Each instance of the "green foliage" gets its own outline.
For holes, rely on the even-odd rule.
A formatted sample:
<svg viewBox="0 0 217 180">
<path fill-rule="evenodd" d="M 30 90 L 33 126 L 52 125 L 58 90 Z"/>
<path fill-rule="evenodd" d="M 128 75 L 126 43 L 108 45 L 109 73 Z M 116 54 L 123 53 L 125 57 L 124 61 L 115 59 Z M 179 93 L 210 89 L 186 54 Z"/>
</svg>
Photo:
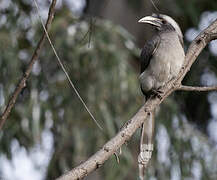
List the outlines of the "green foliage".
<svg viewBox="0 0 217 180">
<path fill-rule="evenodd" d="M 21 145 L 28 149 L 36 143 L 40 142 L 41 134 L 46 128 L 52 130 L 54 141 L 54 152 L 48 170 L 47 178 L 52 179 L 60 175 L 66 170 L 76 165 L 96 151 L 110 138 L 115 135 L 127 119 L 129 119 L 137 109 L 142 99 L 139 95 L 140 92 L 138 87 L 137 74 L 133 68 L 129 63 L 137 52 L 130 35 L 123 28 L 112 25 L 109 21 L 94 20 L 93 24 L 75 19 L 66 11 L 63 16 L 57 15 L 52 25 L 51 38 L 73 82 L 95 117 L 104 128 L 103 133 L 99 130 L 84 108 L 67 81 L 48 43 L 44 47 L 38 62 L 33 69 L 33 72 L 26 89 L 20 98 L 15 107 L 1 134 L 1 141 L 5 143 L 0 149 L 2 153 L 7 153 L 10 157 L 10 143 L 15 137 Z M 4 93 L 7 98 L 7 86 L 17 83 L 17 77 L 21 77 L 22 73 L 22 66 L 26 66 L 28 62 L 25 60 L 18 60 L 16 52 L 11 48 L 13 58 L 8 57 L 10 54 L 6 53 L 3 59 L 1 68 L 8 73 L 0 76 L 4 81 Z M 25 56 L 29 58 L 32 48 L 19 45 L 17 51 Z M 126 164 L 121 169 L 110 167 L 112 172 L 120 175 L 124 168 L 127 168 Z M 41 35 L 41 30 L 32 38 L 32 44 L 35 44 Z M 123 161 L 130 163 L 130 152 L 128 156 L 123 156 Z M 26 36 L 22 36 L 21 45 L 25 44 Z M 51 112 L 52 118 L 47 117 L 47 112 Z M 105 176 L 111 172 L 106 170 L 104 172 Z M 10 77 L 10 81 L 6 81 L 5 77 Z M 8 42 L 13 41 L 7 36 Z M 16 62 L 9 64 L 9 60 Z M 91 26 L 92 30 L 90 34 L 89 30 Z M 39 111 L 39 115 L 33 113 Z M 47 124 L 52 124 L 49 128 Z M 115 160 L 111 163 L 114 164 Z"/>
</svg>

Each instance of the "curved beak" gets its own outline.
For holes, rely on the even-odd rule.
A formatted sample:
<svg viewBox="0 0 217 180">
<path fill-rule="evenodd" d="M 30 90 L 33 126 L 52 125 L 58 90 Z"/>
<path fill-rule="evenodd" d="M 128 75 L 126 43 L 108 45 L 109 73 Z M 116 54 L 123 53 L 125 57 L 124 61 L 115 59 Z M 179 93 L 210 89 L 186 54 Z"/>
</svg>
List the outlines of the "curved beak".
<svg viewBox="0 0 217 180">
<path fill-rule="evenodd" d="M 151 16 L 147 16 L 142 18 L 137 22 L 142 23 L 146 23 L 159 27 L 161 27 L 162 23 L 160 19 L 156 17 Z"/>
</svg>

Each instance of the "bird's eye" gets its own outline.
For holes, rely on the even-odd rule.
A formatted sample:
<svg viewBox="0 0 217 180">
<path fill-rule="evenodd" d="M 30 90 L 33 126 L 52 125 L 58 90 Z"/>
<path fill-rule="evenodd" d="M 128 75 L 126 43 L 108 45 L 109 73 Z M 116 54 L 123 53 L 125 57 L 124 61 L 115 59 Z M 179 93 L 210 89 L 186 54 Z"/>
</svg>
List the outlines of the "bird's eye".
<svg viewBox="0 0 217 180">
<path fill-rule="evenodd" d="M 162 24 L 166 24 L 168 22 L 166 20 L 162 19 Z"/>
</svg>

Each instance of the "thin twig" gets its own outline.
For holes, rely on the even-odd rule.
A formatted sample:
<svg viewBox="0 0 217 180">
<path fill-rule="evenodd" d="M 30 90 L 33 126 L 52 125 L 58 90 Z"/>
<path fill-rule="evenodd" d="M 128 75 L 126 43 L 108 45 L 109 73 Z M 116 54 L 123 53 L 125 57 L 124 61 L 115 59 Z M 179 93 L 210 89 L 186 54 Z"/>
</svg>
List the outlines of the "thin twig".
<svg viewBox="0 0 217 180">
<path fill-rule="evenodd" d="M 117 152 L 114 153 L 114 154 L 116 158 L 117 163 L 119 164 L 120 162 L 119 156 Z"/>
<path fill-rule="evenodd" d="M 67 79 L 77 96 L 86 110 L 89 114 L 95 123 L 99 128 L 100 130 L 104 130 L 103 129 L 97 121 L 87 106 L 83 99 L 79 93 L 77 89 L 74 85 L 62 62 L 62 61 L 59 57 L 52 42 L 46 29 L 43 22 L 42 17 L 41 18 L 39 11 L 40 13 L 40 10 L 36 1 L 37 0 L 33 0 L 35 4 L 38 14 L 40 20 L 45 33 L 51 47 L 57 59 L 59 64 L 65 75 Z M 91 31 L 90 32 L 91 34 Z"/>
<path fill-rule="evenodd" d="M 156 10 L 158 13 L 159 11 L 159 10 L 155 4 L 153 0 L 150 0 L 153 6 Z"/>
<path fill-rule="evenodd" d="M 90 20 L 90 27 L 88 28 L 90 28 L 88 40 L 88 48 L 90 48 L 91 38 L 92 38 L 93 24 L 93 17 L 91 17 Z"/>
<path fill-rule="evenodd" d="M 26 82 L 29 77 L 32 70 L 32 68 L 38 57 L 40 53 L 46 37 L 46 34 L 44 33 L 41 38 L 37 45 L 37 46 L 27 67 L 26 70 L 23 75 L 12 95 L 4 111 L 0 117 L 0 129 L 2 128 L 11 111 L 15 104 L 18 96 L 26 85 Z M 45 26 L 46 30 L 48 30 L 50 26 L 54 16 L 54 9 L 56 4 L 56 0 L 52 0 L 52 2 L 49 9 L 48 18 Z"/>
<path fill-rule="evenodd" d="M 198 92 L 205 91 L 216 91 L 217 90 L 217 86 L 207 87 L 201 87 L 187 86 L 182 85 L 177 89 L 175 90 L 189 91 L 200 91 Z"/>
</svg>

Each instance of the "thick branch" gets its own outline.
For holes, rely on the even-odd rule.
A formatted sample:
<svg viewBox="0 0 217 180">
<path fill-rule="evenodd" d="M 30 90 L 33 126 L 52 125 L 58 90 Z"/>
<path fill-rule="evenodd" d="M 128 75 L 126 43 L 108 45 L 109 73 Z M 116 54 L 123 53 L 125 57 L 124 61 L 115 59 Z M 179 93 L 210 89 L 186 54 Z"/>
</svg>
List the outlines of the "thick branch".
<svg viewBox="0 0 217 180">
<path fill-rule="evenodd" d="M 216 91 L 217 90 L 217 86 L 207 87 L 201 87 L 187 86 L 182 85 L 176 90 L 189 91 L 200 91 L 198 92 L 205 91 Z"/>
<path fill-rule="evenodd" d="M 109 141 L 96 153 L 92 156 L 86 161 L 66 174 L 59 178 L 59 180 L 80 179 L 86 176 L 92 171 L 93 171 L 98 168 L 112 155 L 121 147 L 121 145 L 125 143 L 133 134 L 140 125 L 144 122 L 144 118 L 146 118 L 147 114 L 142 107 L 131 120 L 129 120 L 118 134 Z"/>
<path fill-rule="evenodd" d="M 182 69 L 177 77 L 169 82 L 169 83 L 160 90 L 163 92 L 162 98 L 157 97 L 148 99 L 144 105 L 136 114 L 133 118 L 129 120 L 116 136 L 110 140 L 97 152 L 89 158 L 89 159 L 62 176 L 57 180 L 69 180 L 80 179 L 86 176 L 91 172 L 98 168 L 124 144 L 142 124 L 146 118 L 148 113 L 152 112 L 160 103 L 174 91 L 178 89 L 181 85 L 181 81 L 189 70 L 191 66 L 198 56 L 204 47 L 212 40 L 217 39 L 217 20 L 215 20 L 209 27 L 202 32 L 200 34 L 191 44 L 186 55 L 185 62 Z"/>
<path fill-rule="evenodd" d="M 36 60 L 37 60 L 40 53 L 46 37 L 46 34 L 44 33 L 41 38 L 37 45 L 37 46 L 27 67 L 26 71 L 24 72 L 23 76 L 16 87 L 15 91 L 13 93 L 8 103 L 6 108 L 0 118 L 0 129 L 2 128 L 6 120 L 10 113 L 16 102 L 16 100 L 18 96 L 23 89 L 26 85 L 26 82 L 29 77 L 32 70 L 32 68 Z M 53 19 L 54 15 L 54 9 L 56 4 L 56 0 L 53 0 L 50 6 L 48 17 L 46 24 L 46 30 L 48 30 Z"/>
</svg>

